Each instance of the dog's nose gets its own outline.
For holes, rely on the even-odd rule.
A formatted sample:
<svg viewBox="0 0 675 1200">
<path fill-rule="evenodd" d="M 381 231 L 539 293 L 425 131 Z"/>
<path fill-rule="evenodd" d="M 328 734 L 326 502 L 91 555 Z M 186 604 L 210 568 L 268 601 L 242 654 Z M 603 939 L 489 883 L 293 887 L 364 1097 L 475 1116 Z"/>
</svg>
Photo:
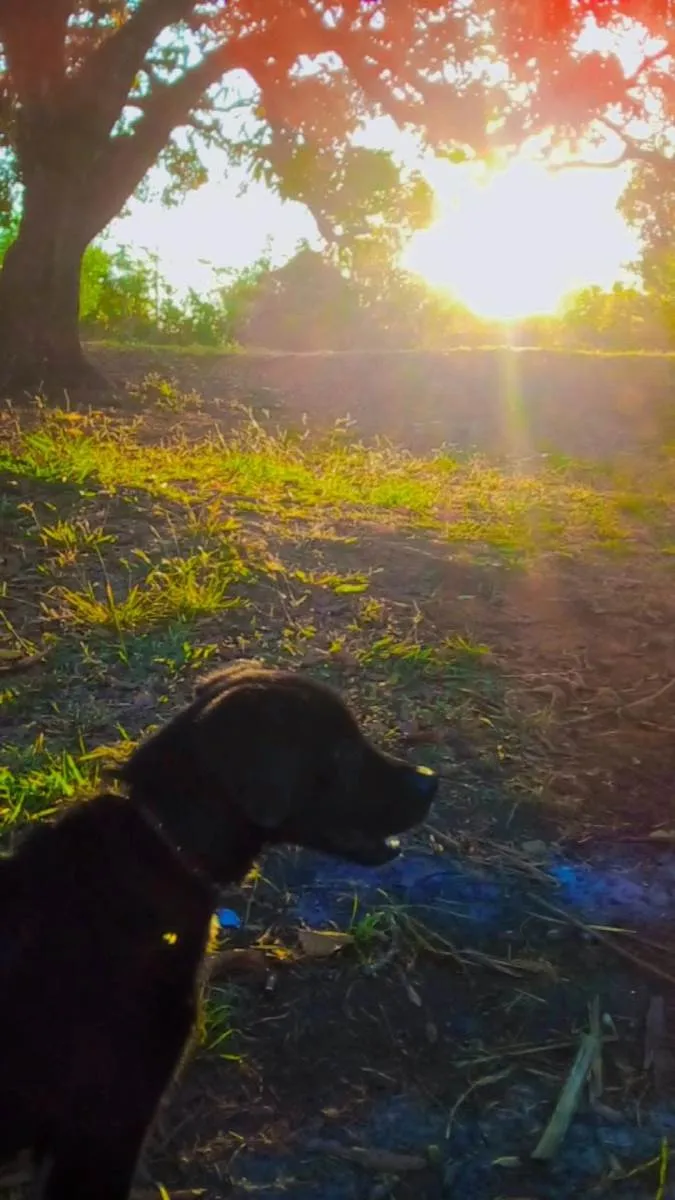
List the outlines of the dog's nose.
<svg viewBox="0 0 675 1200">
<path fill-rule="evenodd" d="M 427 767 L 417 767 L 415 771 L 414 781 L 417 791 L 421 798 L 430 802 L 437 791 L 438 785 L 438 776 Z"/>
</svg>

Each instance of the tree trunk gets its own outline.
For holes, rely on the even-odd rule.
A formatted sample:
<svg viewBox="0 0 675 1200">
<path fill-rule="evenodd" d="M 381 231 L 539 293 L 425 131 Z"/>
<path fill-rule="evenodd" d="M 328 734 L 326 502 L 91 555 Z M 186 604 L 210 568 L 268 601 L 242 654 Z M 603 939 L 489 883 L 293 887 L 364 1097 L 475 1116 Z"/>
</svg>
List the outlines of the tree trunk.
<svg viewBox="0 0 675 1200">
<path fill-rule="evenodd" d="M 101 386 L 104 380 L 85 358 L 79 338 L 79 297 L 82 257 L 89 240 L 98 232 L 61 175 L 26 180 L 23 215 L 17 238 L 7 252 L 0 276 L 0 395 L 41 394 L 63 399 L 64 391 Z"/>
</svg>

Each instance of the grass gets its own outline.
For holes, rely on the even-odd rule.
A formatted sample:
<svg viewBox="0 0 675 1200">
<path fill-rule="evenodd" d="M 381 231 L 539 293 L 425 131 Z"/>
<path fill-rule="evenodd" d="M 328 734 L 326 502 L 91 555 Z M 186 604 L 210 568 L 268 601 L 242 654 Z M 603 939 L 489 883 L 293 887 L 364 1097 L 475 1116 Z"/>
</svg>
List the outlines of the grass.
<svg viewBox="0 0 675 1200">
<path fill-rule="evenodd" d="M 132 340 L 125 336 L 123 341 L 112 338 L 99 338 L 87 340 L 86 345 L 92 350 L 107 350 L 114 351 L 115 355 L 135 354 L 141 351 L 149 357 L 156 358 L 163 366 L 169 349 L 171 356 L 179 359 L 184 357 L 217 358 L 228 356 L 238 356 L 243 353 L 238 346 L 213 346 L 196 343 L 183 345 L 176 343 L 156 342 L 144 340 Z"/>
<path fill-rule="evenodd" d="M 206 533 L 225 517 L 248 512 L 275 514 L 279 521 L 305 520 L 314 513 L 385 520 L 430 532 L 456 548 L 522 563 L 547 552 L 577 556 L 597 547 L 629 552 L 639 535 L 653 536 L 655 528 L 669 525 L 669 508 L 675 482 L 674 462 L 669 458 L 650 479 L 622 478 L 621 482 L 588 479 L 585 468 L 544 466 L 528 474 L 500 468 L 481 459 L 418 458 L 392 447 L 367 448 L 336 436 L 311 445 L 301 438 L 271 436 L 253 420 L 228 442 L 214 435 L 196 443 L 178 435 L 169 444 L 150 445 L 138 436 L 138 425 L 62 412 L 48 414 L 37 429 L 21 432 L 0 455 L 0 470 L 11 476 L 128 498 L 140 492 L 156 504 L 177 504 L 199 533 L 201 516 Z M 98 547 L 109 532 L 81 524 L 77 527 L 70 522 L 39 523 L 40 537 L 67 543 L 67 549 Z"/>
<path fill-rule="evenodd" d="M 158 372 L 149 372 L 141 381 L 135 384 L 128 385 L 127 392 L 130 400 L 142 408 L 154 407 L 169 412 L 182 412 L 186 410 L 201 408 L 203 403 L 201 396 L 194 390 L 187 392 L 181 389 L 175 378 L 166 378 Z"/>
<path fill-rule="evenodd" d="M 188 418 L 168 435 L 150 434 L 143 416 L 119 417 L 39 409 L 35 420 L 6 419 L 0 447 L 1 522 L 16 555 L 0 596 L 0 666 L 14 657 L 44 658 L 44 669 L 0 685 L 0 709 L 9 722 L 20 763 L 3 769 L 3 809 L 10 824 L 50 808 L 60 791 L 66 797 L 88 778 L 87 753 L 137 736 L 186 695 L 197 673 L 235 655 L 310 665 L 352 697 L 373 735 L 395 746 L 402 721 L 433 757 L 446 754 L 443 731 L 450 728 L 480 744 L 480 755 L 501 767 L 526 760 L 529 740 L 550 738 L 558 720 L 554 702 L 533 699 L 528 663 L 513 685 L 501 653 L 493 653 L 504 598 L 560 572 L 661 572 L 668 585 L 675 539 L 675 455 L 665 452 L 646 469 L 640 461 L 593 465 L 550 454 L 529 470 L 475 456 L 416 456 L 386 443 L 368 447 L 352 440 L 344 423 L 321 439 L 270 432 L 249 415 L 231 437 L 192 435 Z M 531 790 L 542 794 L 545 785 L 530 779 Z M 146 388 L 158 389 L 162 380 L 152 376 Z M 436 620 L 425 602 L 444 610 Z M 169 408 L 178 393 L 168 382 Z"/>
<path fill-rule="evenodd" d="M 236 555 L 224 557 L 202 550 L 186 558 L 174 557 L 153 565 L 148 561 L 149 568 L 142 583 L 127 582 L 117 591 L 108 577 L 97 586 L 87 579 L 80 589 L 56 587 L 49 596 L 56 607 L 47 606 L 47 611 L 66 623 L 71 622 L 79 628 L 112 630 L 120 634 L 137 630 L 166 621 L 185 622 L 237 606 L 244 602 L 238 597 L 229 595 L 232 585 L 248 573 Z"/>
<path fill-rule="evenodd" d="M 84 792 L 88 783 L 93 784 L 94 779 L 79 763 L 76 756 L 65 750 L 54 753 L 47 749 L 42 738 L 38 738 L 34 744 L 25 748 L 4 747 L 5 760 L 0 766 L 0 822 L 3 829 L 8 829 L 23 821 L 41 819 L 54 814 L 64 801 Z"/>
<path fill-rule="evenodd" d="M 56 565 L 65 566 L 74 562 L 80 554 L 99 551 L 103 547 L 116 541 L 114 534 L 105 532 L 101 526 L 92 527 L 86 518 L 72 521 L 56 520 L 51 524 L 39 522 L 34 507 L 30 504 L 20 505 L 20 510 L 29 513 L 35 521 L 35 534 L 46 548 L 54 550 Z"/>
<path fill-rule="evenodd" d="M 330 357 L 345 357 L 373 355 L 423 358 L 434 355 L 479 357 L 485 355 L 503 354 L 524 355 L 536 357 L 555 356 L 567 358 L 636 359 L 659 359 L 670 360 L 675 358 L 675 351 L 663 349 L 610 349 L 557 346 L 540 347 L 532 346 L 512 346 L 504 343 L 482 345 L 450 346 L 441 350 L 397 349 L 389 348 L 375 352 L 360 350 L 330 351 Z M 213 347 L 196 343 L 183 345 L 172 343 L 170 347 L 162 342 L 100 339 L 88 341 L 89 348 L 112 350 L 117 354 L 134 355 L 141 351 L 156 358 L 164 365 L 169 348 L 172 357 L 181 358 L 186 357 L 207 358 L 236 357 L 245 359 L 268 358 L 277 355 L 287 357 L 295 356 L 294 352 L 246 349 L 236 346 Z"/>
<path fill-rule="evenodd" d="M 231 1049 L 232 1042 L 236 1035 L 235 1018 L 240 999 L 235 988 L 225 985 L 212 985 L 207 990 L 201 1001 L 197 1032 L 199 1044 L 205 1052 L 227 1061 L 240 1061 L 241 1055 Z"/>
</svg>

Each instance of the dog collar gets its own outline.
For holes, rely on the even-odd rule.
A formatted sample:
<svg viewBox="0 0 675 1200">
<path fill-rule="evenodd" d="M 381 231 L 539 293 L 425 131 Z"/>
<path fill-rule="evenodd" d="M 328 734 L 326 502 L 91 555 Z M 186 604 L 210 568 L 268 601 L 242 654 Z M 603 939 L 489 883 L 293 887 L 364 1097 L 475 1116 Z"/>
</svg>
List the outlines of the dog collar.
<svg viewBox="0 0 675 1200">
<path fill-rule="evenodd" d="M 218 890 L 214 882 L 200 863 L 173 839 L 153 812 L 144 805 L 139 805 L 138 810 L 148 826 L 159 839 L 190 873 L 197 877 L 211 892 L 216 893 Z"/>
</svg>

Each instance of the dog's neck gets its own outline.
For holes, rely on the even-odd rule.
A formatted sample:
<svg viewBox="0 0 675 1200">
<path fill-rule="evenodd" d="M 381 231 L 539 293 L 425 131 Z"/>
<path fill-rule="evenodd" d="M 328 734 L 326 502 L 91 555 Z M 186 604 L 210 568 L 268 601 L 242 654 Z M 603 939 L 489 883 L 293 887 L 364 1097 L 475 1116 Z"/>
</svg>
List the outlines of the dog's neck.
<svg viewBox="0 0 675 1200">
<path fill-rule="evenodd" d="M 143 803 L 137 806 L 138 812 L 154 834 L 180 863 L 206 887 L 209 891 L 214 892 L 218 890 L 218 884 L 212 877 L 197 855 L 191 854 L 183 848 L 169 832 L 153 811 Z"/>
<path fill-rule="evenodd" d="M 130 789 L 129 798 L 155 834 L 181 864 L 210 889 L 215 894 L 228 885 L 237 882 L 247 874 L 263 847 L 261 832 L 248 822 L 233 822 L 227 844 L 209 842 L 202 844 L 196 836 L 192 822 L 188 819 L 182 806 L 169 806 L 165 795 L 160 804 L 155 803 L 153 794 L 140 794 L 134 789 Z"/>
</svg>

